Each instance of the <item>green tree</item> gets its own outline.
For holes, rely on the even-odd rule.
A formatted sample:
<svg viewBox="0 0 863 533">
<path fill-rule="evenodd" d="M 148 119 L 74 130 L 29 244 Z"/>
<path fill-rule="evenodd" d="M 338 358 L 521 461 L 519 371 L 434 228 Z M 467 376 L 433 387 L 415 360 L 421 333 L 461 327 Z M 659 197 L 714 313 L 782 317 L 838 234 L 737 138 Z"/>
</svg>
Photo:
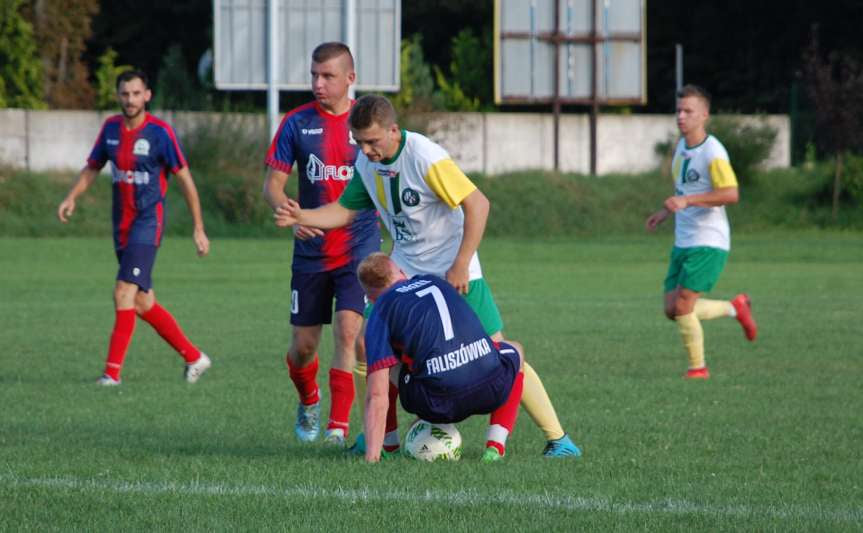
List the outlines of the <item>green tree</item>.
<svg viewBox="0 0 863 533">
<path fill-rule="evenodd" d="M 863 66 L 850 55 L 835 51 L 824 57 L 820 44 L 818 27 L 814 26 L 812 32 L 811 41 L 804 53 L 804 66 L 808 83 L 808 89 L 816 109 L 816 123 L 819 134 L 817 139 L 824 151 L 834 156 L 834 170 L 832 200 L 832 214 L 834 221 L 837 219 L 846 160 L 852 150 L 862 148 L 859 134 L 863 120 Z"/>
<path fill-rule="evenodd" d="M 418 112 L 427 112 L 433 110 L 435 97 L 435 84 L 431 74 L 431 70 L 424 58 L 422 47 L 422 36 L 417 33 L 406 39 L 402 40 L 401 47 L 400 70 L 400 91 L 391 99 L 394 105 L 402 115 Z"/>
<path fill-rule="evenodd" d="M 46 107 L 42 99 L 42 68 L 32 26 L 21 13 L 23 0 L 0 0 L 0 81 L 0 99 L 4 106 L 34 109 Z"/>
<path fill-rule="evenodd" d="M 180 44 L 172 44 L 163 60 L 158 73 L 158 81 L 155 88 L 154 107 L 159 109 L 186 110 L 201 109 L 202 103 L 206 101 L 203 91 L 198 90 L 195 81 L 188 71 Z"/>
<path fill-rule="evenodd" d="M 33 22 L 43 69 L 43 85 L 45 100 L 51 107 L 80 109 L 92 107 L 94 100 L 94 89 L 90 82 L 90 70 L 82 58 L 86 48 L 86 42 L 92 33 L 91 23 L 94 15 L 99 11 L 99 0 L 31 0 Z"/>
<path fill-rule="evenodd" d="M 98 66 L 95 73 L 96 83 L 96 107 L 103 110 L 108 109 L 112 109 L 117 106 L 116 78 L 124 71 L 131 69 L 129 65 L 115 65 L 118 55 L 115 50 L 109 47 L 98 59 Z"/>
</svg>

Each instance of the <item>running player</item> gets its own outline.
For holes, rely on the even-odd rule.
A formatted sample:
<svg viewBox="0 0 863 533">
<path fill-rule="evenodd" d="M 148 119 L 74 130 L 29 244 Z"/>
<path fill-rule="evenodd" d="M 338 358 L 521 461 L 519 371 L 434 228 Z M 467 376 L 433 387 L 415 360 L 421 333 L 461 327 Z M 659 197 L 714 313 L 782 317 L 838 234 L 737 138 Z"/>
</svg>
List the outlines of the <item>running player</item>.
<svg viewBox="0 0 863 533">
<path fill-rule="evenodd" d="M 293 201 L 277 209 L 275 217 L 277 225 L 288 226 L 296 223 L 319 228 L 341 227 L 349 223 L 364 209 L 376 207 L 394 242 L 391 258 L 408 275 L 432 274 L 446 279 L 457 291 L 465 296 L 491 338 L 497 342 L 503 341 L 503 323 L 489 287 L 483 278 L 477 252 L 484 230 L 489 210 L 489 200 L 461 171 L 444 149 L 422 135 L 399 128 L 392 104 L 383 96 L 365 95 L 356 102 L 350 116 L 351 132 L 361 151 L 355 165 L 355 176 L 338 201 L 313 210 L 302 209 Z M 580 455 L 580 451 L 563 430 L 541 381 L 530 365 L 524 364 L 525 383 L 522 401 L 527 412 L 544 433 L 547 440 L 544 455 L 552 457 Z"/>
<path fill-rule="evenodd" d="M 309 442 L 317 438 L 320 431 L 320 396 L 317 381 L 318 351 L 323 325 L 333 323 L 334 351 L 329 377 L 331 407 L 324 438 L 329 444 L 344 445 L 348 435 L 350 413 L 355 391 L 352 373 L 365 302 L 356 275 L 356 265 L 368 254 L 379 249 L 381 237 L 374 211 L 369 209 L 360 212 L 349 226 L 324 232 L 316 228 L 295 226 L 291 284 L 291 307 L 292 341 L 286 357 L 289 373 L 299 395 L 295 433 L 300 441 Z M 336 200 L 351 180 L 357 149 L 349 135 L 348 118 L 352 102 L 347 93 L 355 78 L 353 58 L 347 46 L 337 42 L 327 42 L 318 46 L 312 53 L 311 83 L 315 101 L 296 108 L 285 115 L 266 156 L 268 169 L 263 194 L 273 210 L 286 202 L 285 186 L 295 161 L 298 168 L 300 206 L 313 208 Z M 336 312 L 333 320 L 333 298 Z"/>
<path fill-rule="evenodd" d="M 164 228 L 164 205 L 170 171 L 177 179 L 194 222 L 193 237 L 198 255 L 205 256 L 209 251 L 210 244 L 205 232 L 197 190 L 172 127 L 146 112 L 146 105 L 152 96 L 145 73 L 132 70 L 121 73 L 116 84 L 122 114 L 112 116 L 105 121 L 89 157 L 76 182 L 58 208 L 57 216 L 64 224 L 74 212 L 77 198 L 93 183 L 102 167 L 110 160 L 112 164 L 114 245 L 119 267 L 114 290 L 115 322 L 110 340 L 107 360 L 103 374 L 96 382 L 101 385 L 120 385 L 122 367 L 135 327 L 137 315 L 150 324 L 185 360 L 185 381 L 194 384 L 211 365 L 210 358 L 189 341 L 172 315 L 156 301 L 151 279 L 152 271 Z"/>
<path fill-rule="evenodd" d="M 707 133 L 706 126 L 710 111 L 710 97 L 704 89 L 694 85 L 685 85 L 677 94 L 677 124 L 681 137 L 677 144 L 672 162 L 672 176 L 675 186 L 675 195 L 666 198 L 663 208 L 647 218 L 646 227 L 651 232 L 671 214 L 675 213 L 675 241 L 664 286 L 664 308 L 666 316 L 677 323 L 688 356 L 689 366 L 685 377 L 692 379 L 709 379 L 709 372 L 705 362 L 703 332 L 700 321 L 723 317 L 735 317 L 742 327 L 747 340 L 754 341 L 758 329 L 751 312 L 750 299 L 746 294 L 739 294 L 730 301 L 710 300 L 701 297 L 703 293 L 709 292 L 717 282 L 726 262 L 730 248 L 730 229 L 724 205 L 736 203 L 739 197 L 737 180 L 724 147 L 717 138 Z"/>
<path fill-rule="evenodd" d="M 388 392 L 391 383 L 397 383 L 402 405 L 406 411 L 432 423 L 457 423 L 472 415 L 491 414 L 483 462 L 494 462 L 503 459 L 507 438 L 514 428 L 523 388 L 522 347 L 514 342 L 493 342 L 469 305 L 449 283 L 434 275 L 415 276 L 410 280 L 386 254 L 378 252 L 367 257 L 359 266 L 358 277 L 370 301 L 375 302 L 368 321 L 365 336 L 367 355 L 368 384 L 365 413 L 366 461 L 375 463 L 380 459 L 385 433 L 385 418 L 389 403 Z"/>
</svg>

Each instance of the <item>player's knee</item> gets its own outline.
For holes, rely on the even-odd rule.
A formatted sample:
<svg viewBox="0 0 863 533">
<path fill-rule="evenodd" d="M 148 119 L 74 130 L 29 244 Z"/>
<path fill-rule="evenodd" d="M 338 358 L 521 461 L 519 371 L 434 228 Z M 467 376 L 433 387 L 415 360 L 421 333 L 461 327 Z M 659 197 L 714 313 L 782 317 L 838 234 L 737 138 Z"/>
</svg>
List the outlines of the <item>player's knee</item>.
<svg viewBox="0 0 863 533">
<path fill-rule="evenodd" d="M 316 344 L 307 340 L 301 340 L 295 339 L 286 356 L 288 361 L 295 365 L 303 366 L 313 359 L 317 349 Z"/>
<path fill-rule="evenodd" d="M 155 298 L 149 293 L 139 291 L 135 296 L 135 310 L 138 315 L 142 315 L 150 311 L 155 303 Z"/>
<path fill-rule="evenodd" d="M 674 306 L 666 306 L 664 309 L 664 313 L 666 317 L 670 320 L 675 320 L 676 316 L 676 310 Z"/>
</svg>

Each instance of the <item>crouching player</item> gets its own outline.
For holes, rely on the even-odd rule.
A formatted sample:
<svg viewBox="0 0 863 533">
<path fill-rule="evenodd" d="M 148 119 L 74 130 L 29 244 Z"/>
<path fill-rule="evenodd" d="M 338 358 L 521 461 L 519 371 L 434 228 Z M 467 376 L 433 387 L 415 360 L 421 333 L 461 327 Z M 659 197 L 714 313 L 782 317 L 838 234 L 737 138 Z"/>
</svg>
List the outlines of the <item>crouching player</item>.
<svg viewBox="0 0 863 533">
<path fill-rule="evenodd" d="M 397 384 L 403 409 L 432 423 L 457 423 L 472 415 L 491 414 L 483 462 L 500 461 L 505 454 L 506 439 L 513 430 L 523 389 L 523 349 L 515 342 L 494 343 L 486 333 L 479 319 L 463 297 L 446 281 L 434 275 L 420 275 L 409 279 L 385 253 L 374 253 L 361 262 L 358 268 L 358 277 L 369 300 L 375 303 L 367 324 L 365 339 L 367 355 L 367 390 L 364 426 L 366 442 L 366 462 L 378 462 L 381 456 L 389 398 L 389 383 Z"/>
</svg>

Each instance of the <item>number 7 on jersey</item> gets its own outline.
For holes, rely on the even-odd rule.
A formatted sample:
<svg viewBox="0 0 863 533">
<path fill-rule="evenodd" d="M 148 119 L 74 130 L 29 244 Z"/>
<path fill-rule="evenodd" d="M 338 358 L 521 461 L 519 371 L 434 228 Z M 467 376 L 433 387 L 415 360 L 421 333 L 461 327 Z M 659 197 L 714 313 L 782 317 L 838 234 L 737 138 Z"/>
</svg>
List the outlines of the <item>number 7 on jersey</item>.
<svg viewBox="0 0 863 533">
<path fill-rule="evenodd" d="M 454 333 L 450 313 L 443 295 L 438 287 L 433 285 L 416 292 L 416 296 L 421 297 L 431 294 L 435 302 L 442 323 L 445 341 L 454 338 Z"/>
</svg>

